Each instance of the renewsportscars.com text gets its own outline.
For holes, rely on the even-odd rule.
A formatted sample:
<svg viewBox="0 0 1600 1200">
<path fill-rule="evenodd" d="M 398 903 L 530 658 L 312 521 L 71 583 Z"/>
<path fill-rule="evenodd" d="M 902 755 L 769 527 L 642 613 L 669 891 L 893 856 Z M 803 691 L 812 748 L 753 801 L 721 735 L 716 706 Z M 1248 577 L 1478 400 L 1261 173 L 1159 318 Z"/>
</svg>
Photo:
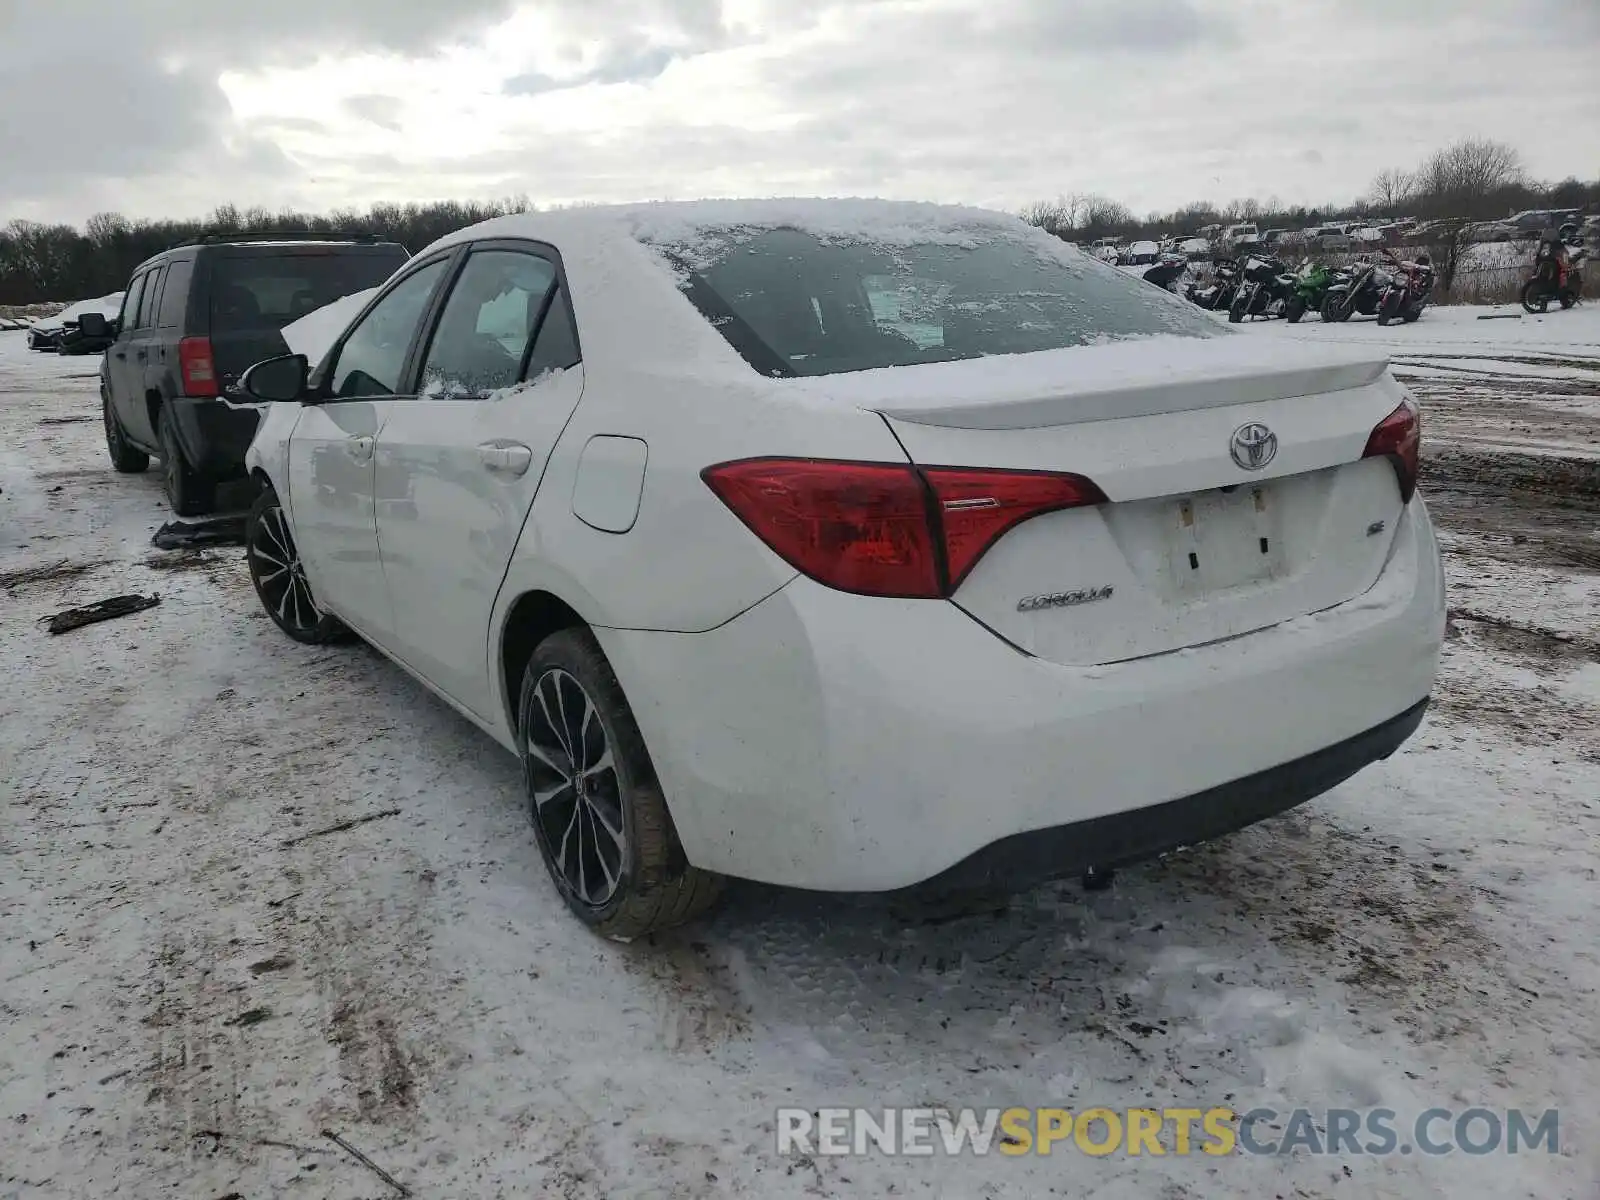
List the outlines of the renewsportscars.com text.
<svg viewBox="0 0 1600 1200">
<path fill-rule="evenodd" d="M 1388 1108 L 1279 1111 L 1260 1107 L 1243 1112 L 1216 1106 L 1205 1108 L 1088 1108 L 1076 1111 L 1054 1107 L 998 1109 L 868 1108 L 778 1109 L 775 1133 L 777 1153 L 829 1156 L 1048 1155 L 1059 1152 L 1092 1156 L 1287 1155 L 1355 1156 L 1559 1153 L 1559 1110 L 1429 1109 L 1408 1118 Z"/>
</svg>

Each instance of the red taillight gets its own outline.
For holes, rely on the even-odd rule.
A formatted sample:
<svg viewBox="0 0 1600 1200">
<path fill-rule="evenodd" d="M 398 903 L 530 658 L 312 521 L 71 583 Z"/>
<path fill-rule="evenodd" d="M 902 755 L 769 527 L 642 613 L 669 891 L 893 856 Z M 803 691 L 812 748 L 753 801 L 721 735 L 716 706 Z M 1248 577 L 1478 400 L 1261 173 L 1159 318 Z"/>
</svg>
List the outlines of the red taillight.
<svg viewBox="0 0 1600 1200">
<path fill-rule="evenodd" d="M 869 595 L 932 598 L 942 595 L 941 574 L 930 524 L 930 497 L 920 477 L 908 466 L 811 460 L 763 459 L 729 463 L 707 469 L 702 476 L 717 496 L 775 552 L 806 575 L 837 589 Z"/>
<path fill-rule="evenodd" d="M 1394 464 L 1403 503 L 1409 501 L 1415 492 L 1420 466 L 1420 411 L 1413 401 L 1407 399 L 1374 428 L 1368 439 L 1363 457 L 1389 457 Z"/>
<path fill-rule="evenodd" d="M 184 395 L 194 397 L 216 397 L 219 393 L 212 347 L 208 338 L 191 337 L 180 340 L 178 348 L 181 377 Z"/>
<path fill-rule="evenodd" d="M 719 498 L 774 551 L 809 577 L 836 589 L 862 594 L 914 598 L 940 598 L 950 596 L 986 550 L 1010 527 L 1044 512 L 1105 501 L 1095 484 L 1073 475 L 1012 471 L 797 459 L 757 459 L 724 464 L 706 469 L 702 476 Z"/>
<path fill-rule="evenodd" d="M 950 592 L 954 591 L 981 557 L 1007 531 L 1024 520 L 1052 511 L 1104 503 L 1106 498 L 1095 484 L 1079 475 L 940 467 L 923 468 L 922 473 L 936 496 L 942 526 Z"/>
</svg>

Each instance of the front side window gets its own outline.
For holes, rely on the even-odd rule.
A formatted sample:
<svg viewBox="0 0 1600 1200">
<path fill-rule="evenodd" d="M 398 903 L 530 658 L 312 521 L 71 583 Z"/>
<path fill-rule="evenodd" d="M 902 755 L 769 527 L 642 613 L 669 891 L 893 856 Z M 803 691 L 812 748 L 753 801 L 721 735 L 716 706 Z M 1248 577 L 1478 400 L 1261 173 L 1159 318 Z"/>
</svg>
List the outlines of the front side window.
<svg viewBox="0 0 1600 1200">
<path fill-rule="evenodd" d="M 471 254 L 451 291 L 430 344 L 423 369 L 421 391 L 426 396 L 475 398 L 514 384 L 521 378 L 531 336 L 546 312 L 556 278 L 554 265 L 542 257 L 513 251 L 483 250 Z"/>
<path fill-rule="evenodd" d="M 129 285 L 125 292 L 122 307 L 119 314 L 119 329 L 123 332 L 128 332 L 136 327 L 136 317 L 145 285 L 147 275 L 138 275 Z"/>
<path fill-rule="evenodd" d="M 445 258 L 424 266 L 400 282 L 377 303 L 350 332 L 341 347 L 329 377 L 332 396 L 340 399 L 397 394 L 409 347 L 434 290 L 445 270 Z"/>
<path fill-rule="evenodd" d="M 1227 336 L 1214 321 L 1170 294 L 1076 252 L 1003 232 L 882 245 L 866 235 L 851 239 L 784 228 L 703 231 L 689 245 L 656 244 L 688 298 L 756 370 L 773 376 L 804 376 L 1048 350 L 1152 335 Z"/>
</svg>

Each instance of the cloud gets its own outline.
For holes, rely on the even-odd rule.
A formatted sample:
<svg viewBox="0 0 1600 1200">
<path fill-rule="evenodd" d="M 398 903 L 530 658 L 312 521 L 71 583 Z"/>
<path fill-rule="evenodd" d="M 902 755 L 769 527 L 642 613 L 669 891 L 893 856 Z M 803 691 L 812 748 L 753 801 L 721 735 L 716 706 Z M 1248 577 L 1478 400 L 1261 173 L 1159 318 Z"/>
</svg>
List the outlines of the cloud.
<svg viewBox="0 0 1600 1200">
<path fill-rule="evenodd" d="M 0 215 L 79 220 L 99 206 L 145 215 L 187 214 L 222 202 L 319 207 L 525 192 L 536 202 L 812 192 L 950 199 L 1009 207 L 1072 190 L 1113 195 L 1140 211 L 1255 194 L 1314 204 L 1358 194 L 1380 168 L 1410 165 L 1438 146 L 1467 135 L 1514 142 L 1537 176 L 1557 177 L 1588 169 L 1572 157 L 1572 130 L 1600 114 L 1591 71 L 1600 7 L 1591 0 L 1309 0 L 1290 5 L 1234 0 L 695 0 L 286 0 L 242 7 L 190 0 L 95 6 L 65 0 L 9 28 L 0 48 L 0 112 L 28 114 L 0 128 Z M 1566 118 L 1528 121 L 1525 79 L 1539 78 L 1542 95 L 1566 97 Z"/>
<path fill-rule="evenodd" d="M 531 96 L 553 91 L 587 86 L 645 82 L 659 76 L 682 52 L 671 47 L 641 43 L 634 45 L 623 44 L 609 47 L 594 66 L 566 78 L 558 78 L 538 72 L 529 72 L 514 76 L 504 82 L 501 89 L 508 96 Z"/>
<path fill-rule="evenodd" d="M 352 96 L 343 101 L 345 108 L 361 119 L 389 130 L 399 132 L 402 128 L 400 119 L 403 112 L 403 102 L 397 97 L 371 93 Z"/>
<path fill-rule="evenodd" d="M 293 186 L 292 162 L 271 142 L 264 147 L 231 123 L 228 101 L 217 82 L 220 69 L 354 50 L 427 53 L 443 41 L 505 16 L 513 0 L 458 0 L 447 6 L 428 0 L 275 0 L 270 4 L 218 4 L 189 0 L 150 0 L 139 5 L 57 0 L 49 5 L 17 6 L 17 15 L 7 15 L 0 50 L 0 164 L 0 220 L 19 212 L 45 218 L 61 207 L 80 217 L 89 196 L 117 195 L 113 182 L 163 178 L 176 182 L 198 167 L 210 178 Z"/>
</svg>

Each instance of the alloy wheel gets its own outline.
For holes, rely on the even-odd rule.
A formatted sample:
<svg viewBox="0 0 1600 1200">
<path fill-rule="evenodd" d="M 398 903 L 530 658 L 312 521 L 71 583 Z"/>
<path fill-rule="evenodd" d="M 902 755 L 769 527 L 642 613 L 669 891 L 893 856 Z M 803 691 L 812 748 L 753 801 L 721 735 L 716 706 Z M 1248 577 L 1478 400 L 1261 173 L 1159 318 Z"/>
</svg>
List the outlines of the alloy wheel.
<svg viewBox="0 0 1600 1200">
<path fill-rule="evenodd" d="M 317 606 L 280 506 L 272 506 L 263 511 L 248 549 L 252 573 L 264 604 L 281 624 L 309 632 L 315 629 L 325 616 Z"/>
<path fill-rule="evenodd" d="M 527 771 L 533 814 L 549 856 L 570 892 L 585 905 L 601 909 L 615 896 L 624 872 L 626 839 L 621 787 L 612 745 L 596 705 L 578 680 L 566 671 L 553 668 L 541 675 L 534 687 L 526 724 Z"/>
</svg>

